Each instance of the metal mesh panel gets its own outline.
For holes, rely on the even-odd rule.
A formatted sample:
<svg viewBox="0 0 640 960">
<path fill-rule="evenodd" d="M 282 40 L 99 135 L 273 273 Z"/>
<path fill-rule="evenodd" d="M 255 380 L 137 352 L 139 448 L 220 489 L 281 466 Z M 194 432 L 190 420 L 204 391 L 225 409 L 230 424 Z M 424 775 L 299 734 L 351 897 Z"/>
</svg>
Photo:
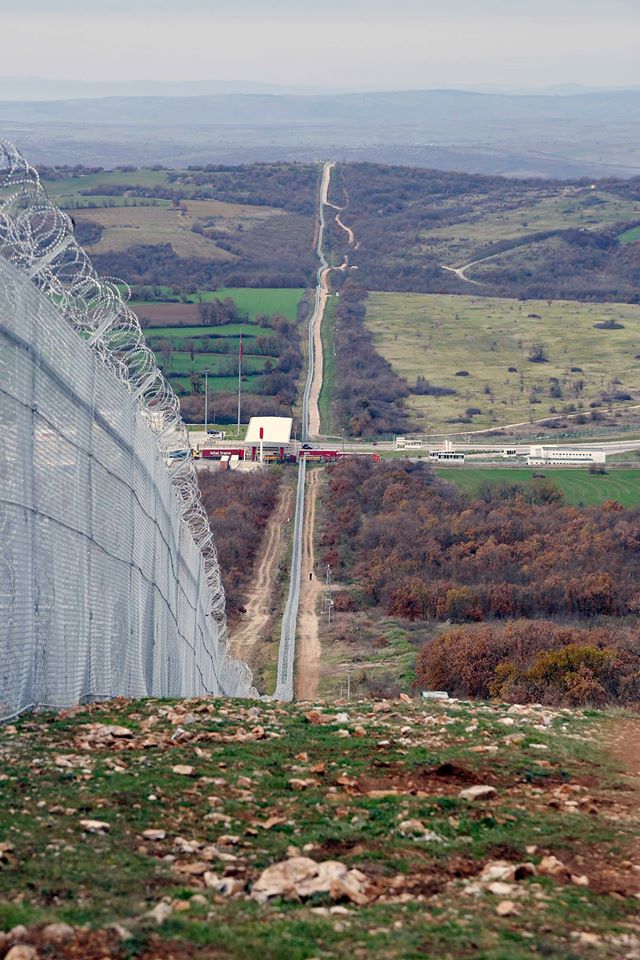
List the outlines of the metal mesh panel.
<svg viewBox="0 0 640 960">
<path fill-rule="evenodd" d="M 223 594 L 215 551 L 190 459 L 173 462 L 166 453 L 189 445 L 176 400 L 144 344 L 139 325 L 114 285 L 99 280 L 83 252 L 74 243 L 69 219 L 49 203 L 34 172 L 13 148 L 0 143 L 0 720 L 39 705 L 63 706 L 98 697 L 127 696 L 257 695 L 247 666 L 229 657 Z"/>
</svg>

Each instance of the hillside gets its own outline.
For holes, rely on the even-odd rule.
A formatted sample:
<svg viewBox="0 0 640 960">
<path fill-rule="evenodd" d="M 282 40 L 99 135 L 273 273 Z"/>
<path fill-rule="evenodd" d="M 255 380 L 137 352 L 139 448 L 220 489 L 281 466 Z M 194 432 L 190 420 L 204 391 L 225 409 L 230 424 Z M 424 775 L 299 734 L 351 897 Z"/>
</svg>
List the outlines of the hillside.
<svg viewBox="0 0 640 960">
<path fill-rule="evenodd" d="M 419 431 L 439 433 L 450 430 L 495 428 L 561 414 L 582 415 L 583 422 L 599 420 L 612 405 L 619 409 L 637 404 L 640 397 L 640 368 L 638 362 L 638 331 L 640 327 L 640 308 L 637 304 L 581 303 L 574 301 L 521 300 L 478 296 L 384 293 L 375 292 L 367 297 L 365 325 L 373 336 L 373 344 L 412 391 L 405 405 Z"/>
<path fill-rule="evenodd" d="M 0 957 L 44 958 L 96 960 L 245 958 L 257 951 L 267 960 L 323 958 L 465 958 L 523 960 L 533 954 L 567 959 L 636 957 L 640 944 L 637 907 L 640 884 L 638 778 L 624 775 L 621 752 L 637 771 L 638 722 L 622 715 L 472 703 L 411 701 L 401 700 L 313 706 L 211 701 L 122 701 L 24 718 L 3 729 L 1 742 L 3 803 L 0 816 Z"/>
<path fill-rule="evenodd" d="M 574 95 L 506 95 L 442 89 L 316 95 L 230 94 L 195 96 L 109 96 L 81 99 L 0 102 L 0 123 L 6 135 L 19 139 L 36 159 L 43 162 L 132 163 L 178 165 L 196 163 L 243 163 L 279 159 L 312 162 L 328 153 L 340 161 L 369 161 L 518 176 L 632 176 L 638 173 L 638 90 L 590 92 Z"/>
<path fill-rule="evenodd" d="M 370 290 L 428 292 L 528 298 L 634 301 L 637 293 L 638 247 L 630 230 L 640 219 L 638 180 L 552 181 L 530 178 L 516 180 L 443 171 L 356 163 L 339 165 L 332 181 L 332 201 L 345 208 L 344 217 L 359 239 L 353 260 L 358 266 L 358 281 Z M 344 237 L 334 230 L 334 243 L 344 243 Z"/>
</svg>

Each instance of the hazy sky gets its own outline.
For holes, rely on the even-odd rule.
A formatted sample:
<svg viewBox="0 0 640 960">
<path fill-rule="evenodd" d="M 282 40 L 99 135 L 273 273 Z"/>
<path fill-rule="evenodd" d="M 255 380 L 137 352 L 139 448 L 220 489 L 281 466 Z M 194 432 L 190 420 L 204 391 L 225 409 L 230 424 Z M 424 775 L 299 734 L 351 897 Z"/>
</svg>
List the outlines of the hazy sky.
<svg viewBox="0 0 640 960">
<path fill-rule="evenodd" d="M 42 76 L 78 80 L 251 80 L 277 83 L 369 89 L 418 87 L 499 85 L 517 88 L 570 82 L 610 86 L 640 84 L 640 0 L 385 0 L 115 0 L 0 0 L 0 74 L 18 76 Z"/>
</svg>

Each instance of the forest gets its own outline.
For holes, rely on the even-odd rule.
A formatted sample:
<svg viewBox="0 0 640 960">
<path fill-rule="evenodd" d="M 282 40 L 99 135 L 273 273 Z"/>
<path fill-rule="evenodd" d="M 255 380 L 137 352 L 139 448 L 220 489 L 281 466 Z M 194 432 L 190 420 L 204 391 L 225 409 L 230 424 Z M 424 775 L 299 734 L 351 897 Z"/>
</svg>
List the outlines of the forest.
<svg viewBox="0 0 640 960">
<path fill-rule="evenodd" d="M 461 624 L 427 644 L 418 661 L 418 680 L 462 695 L 563 701 L 583 695 L 584 702 L 631 699 L 640 683 L 640 634 L 634 620 L 640 608 L 640 510 L 627 510 L 611 500 L 600 507 L 579 508 L 563 504 L 561 492 L 547 479 L 483 490 L 483 495 L 472 499 L 447 482 L 437 479 L 425 462 L 394 461 L 379 465 L 355 458 L 328 468 L 321 542 L 323 562 L 331 565 L 337 579 L 346 582 L 352 608 L 378 607 L 383 615 L 403 620 Z M 573 694 L 556 679 L 564 673 L 578 673 Z M 588 686 L 593 682 L 601 685 L 604 693 Z"/>
<path fill-rule="evenodd" d="M 227 616 L 232 623 L 237 621 L 242 611 L 242 603 L 252 576 L 254 560 L 262 538 L 262 533 L 278 499 L 279 476 L 276 471 L 239 472 L 220 469 L 212 471 L 201 471 L 198 476 L 203 505 L 207 513 L 216 546 L 226 597 Z"/>
<path fill-rule="evenodd" d="M 632 231 L 640 222 L 640 179 L 566 180 L 522 179 L 367 163 L 337 164 L 332 175 L 330 201 L 345 207 L 344 215 L 359 241 L 352 258 L 359 271 L 359 282 L 368 290 L 446 293 L 469 293 L 469 285 L 442 266 L 459 266 L 481 260 L 469 275 L 482 285 L 473 288 L 477 295 L 532 298 L 638 302 L 640 275 L 640 244 Z M 96 251 L 95 261 L 102 272 L 123 277 L 131 284 L 171 284 L 186 290 L 219 286 L 309 286 L 315 267 L 312 240 L 319 166 L 299 163 L 260 163 L 243 166 L 203 165 L 180 170 L 120 168 L 114 172 L 80 168 L 44 168 L 41 172 L 56 194 L 66 178 L 78 185 L 73 196 L 64 199 L 72 208 L 95 202 L 96 213 L 103 205 L 124 204 L 135 219 L 135 207 L 159 202 L 178 208 L 193 201 L 270 208 L 281 212 L 251 225 L 234 222 L 231 210 L 192 227 L 230 256 L 226 257 L 181 256 L 160 236 L 140 241 L 123 250 Z M 82 242 L 95 243 L 100 239 L 100 224 L 79 225 Z M 340 244 L 344 239 L 330 217 L 327 234 L 329 243 Z"/>
<path fill-rule="evenodd" d="M 637 301 L 640 276 L 640 243 L 619 242 L 624 231 L 640 222 L 640 180 L 565 181 L 519 179 L 364 163 L 340 164 L 332 181 L 332 201 L 345 206 L 344 218 L 360 241 L 356 257 L 360 282 L 369 290 L 446 293 L 469 293 L 469 286 L 442 265 L 461 265 L 491 257 L 489 262 L 477 265 L 469 275 L 483 285 L 472 288 L 476 295 L 530 298 Z"/>
<path fill-rule="evenodd" d="M 334 334 L 336 350 L 334 384 L 334 416 L 339 427 L 351 436 L 367 436 L 406 432 L 412 428 L 403 401 L 410 393 L 407 383 L 396 374 L 389 363 L 374 348 L 372 335 L 364 325 L 367 291 L 349 279 L 341 288 L 339 301 L 334 314 Z"/>
</svg>

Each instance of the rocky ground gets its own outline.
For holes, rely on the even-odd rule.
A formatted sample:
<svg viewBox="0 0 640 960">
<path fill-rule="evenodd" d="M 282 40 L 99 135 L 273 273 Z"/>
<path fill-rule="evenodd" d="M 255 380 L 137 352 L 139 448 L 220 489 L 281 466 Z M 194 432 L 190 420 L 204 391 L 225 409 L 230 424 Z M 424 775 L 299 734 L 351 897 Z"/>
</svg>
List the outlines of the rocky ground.
<svg viewBox="0 0 640 960">
<path fill-rule="evenodd" d="M 479 958 L 507 960 L 536 956 L 559 958 L 640 958 L 640 876 L 638 763 L 639 720 L 627 715 L 458 702 L 430 703 L 402 699 L 395 701 L 285 705 L 222 701 L 117 701 L 61 713 L 26 717 L 0 729 L 0 957 L 5 960 L 246 958 L 258 954 L 262 960 L 310 960 L 314 958 Z"/>
</svg>

